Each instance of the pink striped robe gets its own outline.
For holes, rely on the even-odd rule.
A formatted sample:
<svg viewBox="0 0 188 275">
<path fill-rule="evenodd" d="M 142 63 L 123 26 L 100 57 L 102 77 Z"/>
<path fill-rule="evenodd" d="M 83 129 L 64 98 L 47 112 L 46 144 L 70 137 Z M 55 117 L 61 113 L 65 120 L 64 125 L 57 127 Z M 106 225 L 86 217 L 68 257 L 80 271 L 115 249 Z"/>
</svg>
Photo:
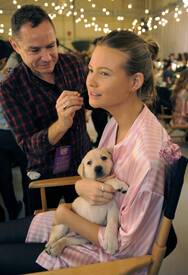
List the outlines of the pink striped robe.
<svg viewBox="0 0 188 275">
<path fill-rule="evenodd" d="M 166 132 L 155 117 L 146 106 L 135 121 L 124 140 L 118 144 L 115 144 L 117 125 L 116 121 L 112 118 L 107 125 L 104 132 L 100 143 L 100 147 L 113 148 L 114 172 L 117 177 L 130 185 L 127 194 L 116 194 L 116 199 L 120 208 L 119 217 L 119 221 L 120 225 L 118 237 L 119 241 L 119 251 L 113 256 L 106 254 L 102 248 L 102 244 L 104 240 L 104 235 L 105 227 L 101 226 L 98 235 L 101 248 L 91 244 L 80 246 L 74 246 L 65 248 L 60 257 L 52 257 L 43 252 L 38 256 L 37 263 L 45 268 L 49 270 L 65 267 L 72 267 L 99 262 L 109 261 L 114 259 L 135 256 L 144 255 L 149 252 L 156 234 L 162 211 L 164 187 L 164 170 L 166 163 L 180 157 L 181 154 L 178 146 L 171 143 L 170 139 Z M 46 242 L 48 239 L 54 213 L 55 212 L 51 211 L 46 213 L 38 214 L 33 220 L 28 232 L 26 242 Z"/>
</svg>

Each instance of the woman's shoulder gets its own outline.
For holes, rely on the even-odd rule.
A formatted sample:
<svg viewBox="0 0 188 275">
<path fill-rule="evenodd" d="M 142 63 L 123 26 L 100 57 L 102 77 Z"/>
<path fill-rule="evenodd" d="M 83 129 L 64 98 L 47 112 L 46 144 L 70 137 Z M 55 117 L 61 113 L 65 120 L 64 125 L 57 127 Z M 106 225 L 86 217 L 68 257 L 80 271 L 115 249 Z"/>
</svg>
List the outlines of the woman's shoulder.
<svg viewBox="0 0 188 275">
<path fill-rule="evenodd" d="M 158 120 L 154 115 L 154 114 L 148 112 L 148 113 L 143 122 L 142 127 L 139 128 L 137 135 L 136 143 L 135 145 L 140 153 L 144 159 L 153 165 L 154 164 L 161 161 L 168 162 L 173 159 L 180 156 L 181 154 L 180 147 L 176 144 L 173 143 L 170 136 L 169 136 L 167 132 Z"/>
</svg>

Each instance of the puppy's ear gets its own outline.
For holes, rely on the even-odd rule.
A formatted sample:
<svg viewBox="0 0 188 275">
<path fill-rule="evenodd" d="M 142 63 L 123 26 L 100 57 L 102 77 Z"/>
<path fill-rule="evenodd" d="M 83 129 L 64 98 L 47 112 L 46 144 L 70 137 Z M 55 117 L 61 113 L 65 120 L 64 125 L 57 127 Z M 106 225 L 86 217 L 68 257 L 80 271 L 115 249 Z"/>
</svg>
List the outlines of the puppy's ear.
<svg viewBox="0 0 188 275">
<path fill-rule="evenodd" d="M 82 161 L 79 166 L 77 171 L 79 175 L 83 178 L 85 173 L 84 172 L 84 165 L 83 161 Z"/>
<path fill-rule="evenodd" d="M 107 151 L 111 156 L 113 152 L 113 148 L 107 148 Z"/>
</svg>

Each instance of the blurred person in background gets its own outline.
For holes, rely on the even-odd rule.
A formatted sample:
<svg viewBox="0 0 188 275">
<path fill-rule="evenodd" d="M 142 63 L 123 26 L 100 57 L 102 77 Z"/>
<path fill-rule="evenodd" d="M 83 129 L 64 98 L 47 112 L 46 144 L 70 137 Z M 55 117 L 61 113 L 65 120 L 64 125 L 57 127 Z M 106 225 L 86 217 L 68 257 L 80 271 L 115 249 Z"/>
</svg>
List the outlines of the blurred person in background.
<svg viewBox="0 0 188 275">
<path fill-rule="evenodd" d="M 184 125 L 184 126 L 187 125 L 188 127 L 188 68 L 187 68 L 180 73 L 180 77 L 177 80 L 175 88 L 172 95 L 173 109 L 173 117 L 171 123 L 171 124 Z"/>
<path fill-rule="evenodd" d="M 4 75 L 2 71 L 6 64 L 8 59 L 13 51 L 13 49 L 11 45 L 8 41 L 3 41 L 5 40 L 0 39 L 0 80 L 1 82 L 4 78 Z"/>
<path fill-rule="evenodd" d="M 11 220 L 17 218 L 22 208 L 22 202 L 17 200 L 14 189 L 13 184 L 13 180 L 12 167 L 16 166 L 20 167 L 22 178 L 22 184 L 24 196 L 23 200 L 26 201 L 26 193 L 25 193 L 27 177 L 26 176 L 26 163 L 27 163 L 25 155 L 21 149 L 18 145 L 11 131 L 3 114 L 2 109 L 1 102 L 0 104 L 0 191 L 3 201 L 5 207 L 6 207 L 8 214 L 8 218 Z M 15 53 L 9 42 L 7 42 L 0 40 L 0 56 L 3 66 L 1 72 L 1 81 L 7 78 L 9 74 L 18 64 L 18 60 Z M 5 216 L 2 209 L 1 214 L 3 220 Z"/>
</svg>

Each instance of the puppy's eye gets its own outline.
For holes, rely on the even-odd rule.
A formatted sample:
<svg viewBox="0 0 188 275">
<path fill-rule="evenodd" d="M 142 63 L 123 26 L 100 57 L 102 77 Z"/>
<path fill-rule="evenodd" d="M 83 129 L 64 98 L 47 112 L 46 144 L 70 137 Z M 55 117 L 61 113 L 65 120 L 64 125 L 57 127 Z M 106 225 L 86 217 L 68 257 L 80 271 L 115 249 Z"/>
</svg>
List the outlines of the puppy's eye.
<svg viewBox="0 0 188 275">
<path fill-rule="evenodd" d="M 107 160 L 107 157 L 106 156 L 102 156 L 101 158 L 103 161 Z"/>
<path fill-rule="evenodd" d="M 91 159 L 90 161 L 87 162 L 87 165 L 91 165 L 92 163 Z"/>
</svg>

